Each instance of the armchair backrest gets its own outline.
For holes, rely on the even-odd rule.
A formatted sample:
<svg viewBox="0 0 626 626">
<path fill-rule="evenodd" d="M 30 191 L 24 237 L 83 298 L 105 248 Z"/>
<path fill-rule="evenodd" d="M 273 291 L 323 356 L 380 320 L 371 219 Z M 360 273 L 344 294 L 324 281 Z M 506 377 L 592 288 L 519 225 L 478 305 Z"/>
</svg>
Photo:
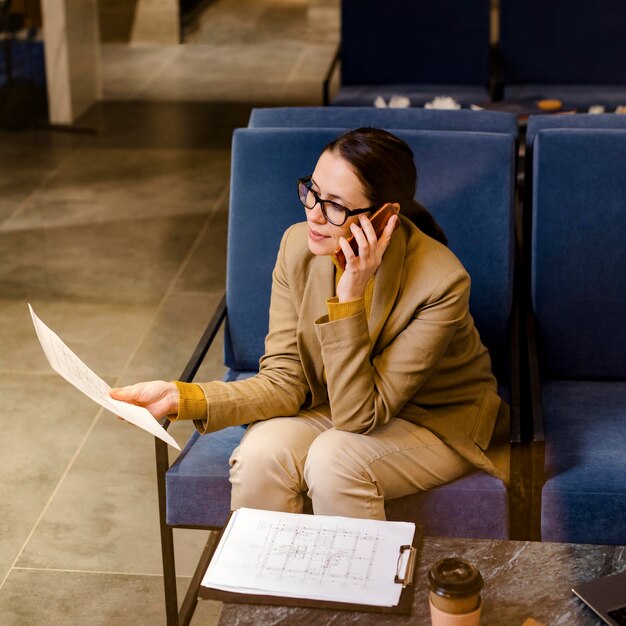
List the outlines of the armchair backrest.
<svg viewBox="0 0 626 626">
<path fill-rule="evenodd" d="M 498 364 L 508 349 L 507 328 L 511 310 L 513 270 L 513 228 L 514 138 L 503 134 L 399 130 L 393 132 L 409 143 L 414 153 L 418 171 L 417 199 L 429 208 L 448 236 L 450 245 L 472 277 L 471 310 L 482 337 Z M 235 130 L 233 142 L 227 266 L 228 330 L 226 340 L 226 365 L 237 370 L 256 369 L 263 350 L 263 340 L 267 330 L 271 274 L 282 233 L 290 224 L 304 220 L 304 211 L 297 198 L 295 181 L 299 177 L 311 173 L 324 146 L 340 133 L 337 129 L 248 129 Z"/>
<path fill-rule="evenodd" d="M 626 47 L 624 43 L 624 25 L 626 21 L 626 4 L 620 0 L 511 0 L 500 2 L 500 50 L 504 83 L 618 84 L 626 84 Z"/>
<path fill-rule="evenodd" d="M 414 83 L 487 85 L 489 68 L 489 0 L 430 0 L 417 2 L 404 0 L 341 0 L 341 75 L 343 85 L 408 84 Z"/>
<path fill-rule="evenodd" d="M 516 114 L 504 112 L 460 110 L 446 110 L 426 109 L 417 107 L 404 109 L 365 107 L 278 107 L 274 108 L 256 108 L 252 110 L 248 126 L 254 128 L 272 127 L 311 128 L 330 128 L 347 129 L 370 126 L 391 129 L 494 132 L 509 134 L 516 137 L 518 133 L 518 123 Z"/>
<path fill-rule="evenodd" d="M 626 130 L 626 115 L 608 114 L 570 114 L 566 115 L 535 115 L 529 116 L 526 131 L 526 146 L 527 150 L 531 148 L 537 134 L 540 130 L 549 129 L 619 129 Z"/>
<path fill-rule="evenodd" d="M 553 129 L 539 131 L 534 142 L 532 208 L 531 290 L 543 373 L 546 377 L 562 379 L 626 379 L 626 192 L 626 130 L 575 130 Z"/>
<path fill-rule="evenodd" d="M 287 227 L 299 221 L 305 221 L 304 209 L 298 200 L 296 182 L 298 178 L 311 174 L 325 145 L 337 136 L 338 131 L 329 129 L 310 130 L 270 129 L 238 129 L 233 133 L 229 218 L 227 248 L 227 267 L 226 290 L 228 316 L 225 343 L 225 365 L 236 370 L 256 370 L 264 347 L 264 339 L 268 329 L 271 276 L 282 236 Z"/>
<path fill-rule="evenodd" d="M 608 114 L 569 114 L 565 115 L 529 115 L 525 136 L 525 159 L 523 213 L 523 238 L 525 250 L 529 249 L 531 238 L 531 216 L 533 181 L 533 153 L 534 141 L 539 131 L 550 129 L 621 129 L 626 130 L 626 115 Z"/>
</svg>

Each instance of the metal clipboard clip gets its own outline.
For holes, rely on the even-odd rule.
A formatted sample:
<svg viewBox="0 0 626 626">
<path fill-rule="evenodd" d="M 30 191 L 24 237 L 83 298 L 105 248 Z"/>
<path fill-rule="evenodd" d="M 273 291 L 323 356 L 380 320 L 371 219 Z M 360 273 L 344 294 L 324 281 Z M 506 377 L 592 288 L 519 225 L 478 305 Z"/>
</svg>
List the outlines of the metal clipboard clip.
<svg viewBox="0 0 626 626">
<path fill-rule="evenodd" d="M 403 588 L 412 585 L 416 560 L 417 551 L 412 545 L 402 545 L 400 548 L 400 552 L 398 558 L 396 574 L 393 582 L 397 584 L 402 584 Z M 399 574 L 402 566 L 404 553 L 408 550 L 410 552 L 406 561 L 406 566 L 404 574 L 404 578 L 401 578 Z"/>
</svg>

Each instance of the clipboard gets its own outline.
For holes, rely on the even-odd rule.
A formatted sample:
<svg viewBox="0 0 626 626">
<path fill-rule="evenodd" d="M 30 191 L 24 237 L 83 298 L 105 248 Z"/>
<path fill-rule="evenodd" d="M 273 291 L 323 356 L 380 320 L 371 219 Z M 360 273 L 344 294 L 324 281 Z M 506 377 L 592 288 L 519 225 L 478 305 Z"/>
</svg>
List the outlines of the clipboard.
<svg viewBox="0 0 626 626">
<path fill-rule="evenodd" d="M 343 602 L 297 597 L 257 594 L 227 591 L 203 586 L 199 587 L 198 596 L 203 599 L 215 600 L 227 603 L 242 604 L 269 605 L 305 608 L 309 608 L 404 615 L 410 615 L 414 596 L 415 577 L 423 536 L 423 529 L 417 524 L 411 545 L 402 545 L 398 554 L 397 569 L 394 575 L 394 583 L 402 586 L 398 604 L 393 606 L 382 606 L 367 604 Z M 219 536 L 212 546 L 206 561 L 208 567 L 222 538 L 224 532 L 230 520 L 230 515 L 226 524 L 221 530 Z M 404 558 L 405 553 L 408 553 L 404 575 L 399 570 Z"/>
</svg>

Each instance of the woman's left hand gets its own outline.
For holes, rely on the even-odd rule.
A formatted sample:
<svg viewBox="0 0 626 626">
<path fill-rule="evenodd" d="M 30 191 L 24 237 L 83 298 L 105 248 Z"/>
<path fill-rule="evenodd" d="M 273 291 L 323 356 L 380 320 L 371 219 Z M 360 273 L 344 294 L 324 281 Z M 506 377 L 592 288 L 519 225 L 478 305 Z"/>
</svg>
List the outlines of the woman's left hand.
<svg viewBox="0 0 626 626">
<path fill-rule="evenodd" d="M 337 286 L 336 294 L 339 302 L 345 302 L 357 299 L 364 296 L 366 284 L 381 264 L 384 253 L 388 247 L 398 219 L 398 215 L 393 215 L 388 221 L 380 237 L 377 237 L 373 226 L 367 217 L 359 215 L 360 227 L 354 222 L 350 227 L 352 232 L 358 244 L 359 253 L 357 257 L 345 238 L 341 236 L 339 243 L 345 255 L 346 261 L 346 266 Z"/>
</svg>

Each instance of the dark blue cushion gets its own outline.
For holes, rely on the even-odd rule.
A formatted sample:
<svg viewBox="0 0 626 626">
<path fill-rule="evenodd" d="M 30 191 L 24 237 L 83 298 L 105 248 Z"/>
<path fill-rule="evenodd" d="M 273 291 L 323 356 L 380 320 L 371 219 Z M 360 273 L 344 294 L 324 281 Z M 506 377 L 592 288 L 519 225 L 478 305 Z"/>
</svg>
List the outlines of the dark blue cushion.
<svg viewBox="0 0 626 626">
<path fill-rule="evenodd" d="M 420 493 L 387 501 L 385 507 L 388 519 L 414 521 L 423 525 L 427 534 L 442 536 L 467 536 L 482 538 L 506 538 L 508 534 L 508 501 L 506 488 L 502 481 L 482 472 L 476 471 L 451 483 Z M 206 435 L 193 434 L 181 455 L 166 474 L 167 504 L 167 523 L 171 525 L 188 526 L 223 526 L 230 511 L 229 457 L 239 443 L 245 431 L 242 427 L 233 427 Z"/>
<path fill-rule="evenodd" d="M 546 481 L 542 496 L 542 539 L 552 541 L 624 545 L 626 541 L 626 419 L 626 383 L 599 381 L 545 381 L 542 387 L 542 396 L 546 445 Z"/>
<path fill-rule="evenodd" d="M 534 140 L 532 216 L 533 225 L 532 248 L 532 296 L 544 375 L 549 378 L 626 378 L 626 270 L 626 246 L 624 242 L 626 207 L 626 179 L 624 167 L 626 160 L 626 130 L 541 130 Z"/>
<path fill-rule="evenodd" d="M 304 209 L 298 200 L 296 182 L 299 177 L 311 174 L 325 145 L 337 136 L 338 130 L 326 129 L 298 131 L 287 129 L 237 129 L 233 137 L 229 218 L 227 252 L 227 268 L 226 291 L 228 316 L 225 349 L 225 362 L 228 367 L 237 370 L 257 370 L 264 348 L 264 339 L 267 332 L 272 272 L 283 232 L 292 224 L 305 219 Z"/>
<path fill-rule="evenodd" d="M 500 4 L 500 35 L 499 44 L 502 61 L 502 71 L 505 84 L 533 83 L 554 84 L 617 84 L 626 85 L 626 47 L 624 43 L 624 25 L 626 21 L 626 4 L 621 0 L 549 0 L 507 0 Z"/>
<path fill-rule="evenodd" d="M 208 435 L 201 435 L 197 432 L 194 433 L 181 453 L 166 475 L 167 508 L 166 515 L 167 523 L 171 525 L 190 526 L 223 526 L 230 510 L 229 458 L 232 452 L 239 443 L 245 431 L 242 427 L 237 426 L 224 429 Z"/>
<path fill-rule="evenodd" d="M 422 525 L 426 534 L 432 536 L 441 536 L 504 539 L 508 538 L 509 512 L 508 492 L 504 482 L 484 472 L 474 471 L 454 481 L 432 489 L 384 502 L 387 519 L 411 521 Z M 506 385 L 499 385 L 498 393 L 505 401 L 510 402 L 510 388 Z"/>
<path fill-rule="evenodd" d="M 483 472 L 475 471 L 461 478 L 444 485 L 404 497 L 386 501 L 385 506 L 387 518 L 391 520 L 413 521 L 422 525 L 425 535 L 436 536 L 465 537 L 499 539 L 508 539 L 508 497 L 506 487 L 502 481 Z"/>
<path fill-rule="evenodd" d="M 512 300 L 513 190 L 514 139 L 502 134 L 402 130 L 397 132 L 413 149 L 418 172 L 417 198 L 430 209 L 448 236 L 451 248 L 466 267 L 472 279 L 471 310 L 482 336 L 498 364 L 500 354 L 507 350 L 507 329 Z M 228 330 L 226 348 L 226 364 L 233 369 L 256 369 L 263 351 L 268 319 L 271 272 L 282 233 L 289 224 L 304 218 L 304 211 L 296 197 L 295 179 L 312 172 L 323 147 L 339 133 L 335 129 L 238 129 L 234 137 L 227 271 Z"/>
<path fill-rule="evenodd" d="M 388 519 L 414 521 L 422 525 L 426 534 L 437 536 L 461 536 L 481 538 L 508 538 L 508 500 L 506 487 L 502 481 L 483 472 L 476 471 L 448 484 L 430 490 L 387 501 L 385 507 Z M 176 526 L 223 526 L 230 511 L 229 457 L 239 443 L 245 431 L 243 427 L 233 427 L 205 435 L 194 433 L 183 450 L 166 475 L 167 505 L 167 523 Z M 230 372 L 226 375 L 225 380 L 239 380 L 252 376 L 254 372 Z M 501 387 L 500 392 L 506 399 L 508 390 Z"/>
<path fill-rule="evenodd" d="M 204 436 L 195 431 L 181 452 L 166 474 L 166 520 L 168 524 L 176 526 L 212 526 L 219 527 L 224 525 L 230 511 L 229 459 L 232 452 L 239 443 L 245 431 L 242 427 L 236 425 Z M 223 378 L 228 381 L 242 380 L 253 375 L 254 371 L 231 371 Z"/>
<path fill-rule="evenodd" d="M 455 110 L 375 108 L 376 107 L 291 107 L 257 108 L 252 110 L 248 126 L 252 128 L 274 127 L 325 128 L 350 129 L 367 126 L 390 129 L 463 131 L 477 131 L 503 133 L 517 136 L 518 130 L 517 115 L 510 113 L 483 111 Z"/>
<path fill-rule="evenodd" d="M 410 107 L 422 107 L 427 103 L 439 96 L 446 96 L 454 98 L 461 106 L 468 107 L 473 104 L 483 103 L 491 100 L 486 86 L 478 85 L 430 84 L 421 84 L 413 83 L 386 85 L 371 84 L 358 84 L 342 85 L 332 99 L 332 107 L 355 106 L 370 107 L 374 105 L 376 99 L 379 95 L 387 102 L 394 96 L 404 96 L 410 99 Z"/>
<path fill-rule="evenodd" d="M 404 0 L 343 0 L 341 22 L 341 72 L 343 85 L 440 83 L 487 85 L 488 80 L 489 54 L 489 0 L 439 0 L 435 2 L 408 2 Z"/>
</svg>

